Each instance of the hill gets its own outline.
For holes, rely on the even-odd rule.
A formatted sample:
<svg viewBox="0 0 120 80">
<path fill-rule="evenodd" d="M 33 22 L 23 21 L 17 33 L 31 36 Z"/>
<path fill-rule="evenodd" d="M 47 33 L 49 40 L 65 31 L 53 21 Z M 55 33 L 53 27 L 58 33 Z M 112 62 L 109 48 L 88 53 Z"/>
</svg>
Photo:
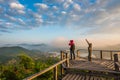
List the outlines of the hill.
<svg viewBox="0 0 120 80">
<path fill-rule="evenodd" d="M 31 50 L 38 51 L 46 53 L 47 52 L 56 51 L 60 51 L 61 49 L 62 48 L 57 48 L 48 44 L 40 43 L 42 44 L 29 44 L 26 43 L 22 44 L 7 44 L 3 46 L 10 46 L 8 47 L 15 46 L 19 46 L 26 49 Z"/>
<path fill-rule="evenodd" d="M 41 53 L 37 51 L 34 51 L 26 49 L 22 47 L 16 46 L 12 46 L 14 47 L 1 47 L 0 50 L 0 63 L 4 63 L 12 59 L 17 58 L 18 55 L 22 53 L 24 53 L 30 56 L 34 57 L 40 55 L 41 55 Z"/>
</svg>

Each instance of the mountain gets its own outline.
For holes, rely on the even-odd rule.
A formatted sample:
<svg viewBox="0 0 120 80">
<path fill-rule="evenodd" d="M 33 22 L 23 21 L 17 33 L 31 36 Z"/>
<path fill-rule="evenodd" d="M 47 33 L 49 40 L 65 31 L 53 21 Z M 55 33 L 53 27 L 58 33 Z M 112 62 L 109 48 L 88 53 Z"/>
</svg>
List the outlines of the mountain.
<svg viewBox="0 0 120 80">
<path fill-rule="evenodd" d="M 44 52 L 49 52 L 59 50 L 58 48 L 52 46 L 47 44 L 42 43 L 40 44 L 13 44 L 15 45 L 11 44 L 7 44 L 4 46 L 10 46 L 8 47 L 15 46 L 19 46 L 29 50 L 39 51 Z"/>
<path fill-rule="evenodd" d="M 19 44 L 17 45 L 27 49 L 32 50 L 36 50 L 44 52 L 50 50 L 50 47 L 46 44 L 42 44 L 44 43 L 40 44 Z"/>
<path fill-rule="evenodd" d="M 0 50 L 0 63 L 3 63 L 8 61 L 14 58 L 17 58 L 18 55 L 22 53 L 24 53 L 28 55 L 33 57 L 36 56 L 41 55 L 41 53 L 36 51 L 33 51 L 23 48 L 24 47 L 14 46 L 12 47 L 1 47 Z"/>
</svg>

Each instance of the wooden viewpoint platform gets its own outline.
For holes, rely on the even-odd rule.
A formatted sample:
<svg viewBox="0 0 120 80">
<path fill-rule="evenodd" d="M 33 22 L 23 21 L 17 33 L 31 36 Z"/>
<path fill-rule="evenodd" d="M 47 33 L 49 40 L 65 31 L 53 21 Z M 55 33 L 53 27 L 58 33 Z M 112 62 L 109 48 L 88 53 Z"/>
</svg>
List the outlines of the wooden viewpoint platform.
<svg viewBox="0 0 120 80">
<path fill-rule="evenodd" d="M 57 63 L 44 70 L 30 76 L 24 79 L 25 80 L 31 80 L 53 69 L 53 80 L 120 80 L 120 64 L 118 58 L 118 54 L 113 54 L 113 52 L 119 52 L 117 51 L 99 50 L 100 52 L 100 58 L 97 58 L 95 59 L 91 57 L 91 51 L 87 51 L 89 52 L 89 54 L 87 58 L 83 58 L 79 57 L 79 54 L 77 54 L 81 51 L 77 49 L 76 58 L 75 60 L 69 60 L 70 56 L 68 55 L 71 54 L 65 51 L 61 51 L 61 60 Z M 103 58 L 103 52 L 110 52 L 111 57 L 110 60 L 104 59 Z M 58 67 L 60 64 L 60 75 L 56 74 L 58 73 Z M 92 50 L 95 51 L 99 51 L 97 50 Z M 114 56 L 114 61 L 113 59 Z M 90 50 L 89 48 L 88 50 Z"/>
<path fill-rule="evenodd" d="M 87 60 L 88 59 L 81 58 L 74 60 L 70 60 L 69 67 L 68 69 L 72 69 L 76 68 L 74 69 L 85 70 L 98 71 L 100 71 L 103 72 L 101 71 L 106 72 L 117 72 L 113 70 L 115 70 L 114 65 L 114 61 L 108 60 L 107 60 L 93 59 L 92 62 Z"/>
<path fill-rule="evenodd" d="M 77 57 L 77 55 L 75 60 L 70 60 L 69 63 L 69 67 L 64 67 L 66 71 L 66 75 L 61 79 L 63 80 L 120 80 L 120 67 L 119 63 L 120 64 L 118 60 L 118 54 L 114 54 L 114 59 L 113 61 L 111 57 L 111 60 L 106 59 L 102 59 L 102 53 L 104 51 L 100 51 L 101 57 L 101 58 L 91 58 L 91 60 L 87 59 L 90 57 L 88 55 L 88 58 Z M 66 65 L 65 63 L 64 66 Z"/>
<path fill-rule="evenodd" d="M 120 75 L 120 72 L 116 71 L 115 70 L 114 65 L 114 61 L 109 60 L 93 59 L 92 62 L 91 62 L 84 58 L 78 58 L 75 60 L 70 60 L 69 65 L 69 67 L 68 68 L 64 68 L 66 69 L 66 73 L 64 77 L 63 76 L 62 80 L 113 80 L 113 79 L 117 73 L 118 74 Z M 84 72 L 87 71 L 86 73 Z"/>
</svg>

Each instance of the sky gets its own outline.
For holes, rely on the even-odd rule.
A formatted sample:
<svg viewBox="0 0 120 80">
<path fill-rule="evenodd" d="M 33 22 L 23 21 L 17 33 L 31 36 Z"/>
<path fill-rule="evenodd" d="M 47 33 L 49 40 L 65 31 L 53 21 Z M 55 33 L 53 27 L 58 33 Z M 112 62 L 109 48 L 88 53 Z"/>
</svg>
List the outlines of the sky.
<svg viewBox="0 0 120 80">
<path fill-rule="evenodd" d="M 68 46 L 68 44 L 69 40 L 73 39 L 74 40 L 76 45 L 82 46 L 86 46 L 87 44 L 84 39 L 87 39 L 96 46 L 103 46 L 120 44 L 120 0 L 0 0 L 0 45 L 9 44 L 18 44 L 22 43 L 37 44 L 44 43 L 51 44 L 55 46 Z"/>
</svg>

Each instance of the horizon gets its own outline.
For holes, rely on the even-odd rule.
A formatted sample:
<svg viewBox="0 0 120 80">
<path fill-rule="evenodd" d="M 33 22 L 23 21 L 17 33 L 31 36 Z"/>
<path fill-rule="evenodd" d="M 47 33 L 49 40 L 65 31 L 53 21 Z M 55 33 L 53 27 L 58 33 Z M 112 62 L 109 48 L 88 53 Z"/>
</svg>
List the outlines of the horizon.
<svg viewBox="0 0 120 80">
<path fill-rule="evenodd" d="M 35 0 L 31 1 L 27 0 L 0 0 L 0 46 L 7 44 L 23 44 L 21 43 L 30 44 L 39 44 L 43 43 L 55 46 L 62 47 L 68 47 L 68 43 L 72 38 L 75 42 L 76 46 L 81 47 L 86 47 L 87 45 L 86 41 L 84 40 L 87 39 L 92 43 L 94 47 L 98 47 L 113 46 L 120 44 L 120 36 L 119 38 L 120 30 L 120 0 L 50 0 L 52 1 L 46 0 Z"/>
</svg>

